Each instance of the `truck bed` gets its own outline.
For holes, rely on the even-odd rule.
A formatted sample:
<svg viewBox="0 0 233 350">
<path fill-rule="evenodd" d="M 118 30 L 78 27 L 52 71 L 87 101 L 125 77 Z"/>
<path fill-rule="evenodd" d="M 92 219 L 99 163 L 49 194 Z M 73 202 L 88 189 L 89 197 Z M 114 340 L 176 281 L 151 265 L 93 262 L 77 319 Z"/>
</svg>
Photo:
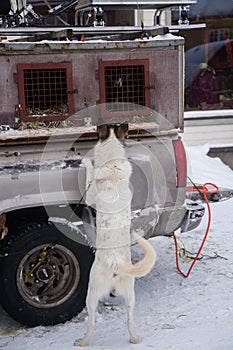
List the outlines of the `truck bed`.
<svg viewBox="0 0 233 350">
<path fill-rule="evenodd" d="M 51 130 L 37 130 L 9 131 L 0 135 L 0 179 L 2 188 L 0 202 L 0 213 L 21 209 L 27 207 L 51 207 L 63 205 L 77 204 L 81 199 L 84 204 L 83 195 L 85 191 L 85 169 L 81 163 L 83 156 L 93 158 L 93 148 L 97 140 L 96 128 L 91 126 L 74 127 Z M 185 195 L 185 188 L 179 189 L 176 185 L 177 179 L 173 141 L 178 139 L 177 130 L 160 130 L 158 123 L 152 123 L 130 124 L 129 137 L 125 142 L 127 156 L 133 165 L 133 173 L 131 181 L 133 191 L 132 212 L 136 229 L 142 225 L 144 221 L 148 231 L 148 223 L 153 222 L 153 218 L 157 217 L 157 210 L 164 214 L 173 212 L 174 218 L 171 222 L 174 226 L 174 219 L 178 221 L 176 227 L 183 217 L 186 210 L 184 205 Z M 170 223 L 165 221 L 167 232 L 164 226 L 157 233 L 170 233 Z M 174 207 L 183 214 L 176 217 Z M 152 219 L 148 221 L 148 212 Z"/>
</svg>

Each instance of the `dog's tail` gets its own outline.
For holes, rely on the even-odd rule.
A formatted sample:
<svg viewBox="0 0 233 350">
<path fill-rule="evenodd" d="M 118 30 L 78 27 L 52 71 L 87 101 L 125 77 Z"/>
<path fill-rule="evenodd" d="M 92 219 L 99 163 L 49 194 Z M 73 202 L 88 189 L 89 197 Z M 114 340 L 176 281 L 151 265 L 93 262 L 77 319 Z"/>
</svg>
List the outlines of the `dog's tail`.
<svg viewBox="0 0 233 350">
<path fill-rule="evenodd" d="M 134 264 L 130 263 L 126 263 L 119 265 L 117 264 L 113 266 L 113 269 L 116 274 L 128 275 L 136 277 L 142 277 L 149 273 L 153 267 L 156 260 L 156 254 L 151 244 L 145 239 L 135 232 L 131 232 L 134 239 L 138 242 L 142 249 L 144 253 L 144 258 L 138 262 Z"/>
</svg>

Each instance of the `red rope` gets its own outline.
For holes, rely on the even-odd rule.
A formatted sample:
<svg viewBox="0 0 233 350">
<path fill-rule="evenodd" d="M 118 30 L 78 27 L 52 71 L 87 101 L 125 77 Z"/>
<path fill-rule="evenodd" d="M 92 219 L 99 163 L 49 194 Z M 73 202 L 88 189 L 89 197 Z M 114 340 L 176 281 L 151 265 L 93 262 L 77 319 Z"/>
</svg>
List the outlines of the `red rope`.
<svg viewBox="0 0 233 350">
<path fill-rule="evenodd" d="M 177 239 L 175 233 L 173 235 L 174 240 L 175 244 L 176 254 L 176 265 L 177 269 L 181 275 L 185 278 L 188 278 L 196 262 L 199 257 L 207 238 L 209 232 L 211 221 L 211 211 L 209 202 L 206 194 L 210 194 L 217 193 L 219 189 L 218 188 L 215 184 L 211 183 L 206 183 L 202 186 L 194 186 L 188 187 L 188 191 L 195 192 L 196 192 L 200 191 L 203 195 L 204 198 L 207 205 L 208 215 L 208 219 L 206 231 L 204 237 L 202 241 L 199 249 L 194 259 L 187 272 L 188 273 L 184 273 L 180 268 L 179 265 L 178 246 Z M 208 186 L 210 186 L 215 189 L 209 189 Z"/>
</svg>

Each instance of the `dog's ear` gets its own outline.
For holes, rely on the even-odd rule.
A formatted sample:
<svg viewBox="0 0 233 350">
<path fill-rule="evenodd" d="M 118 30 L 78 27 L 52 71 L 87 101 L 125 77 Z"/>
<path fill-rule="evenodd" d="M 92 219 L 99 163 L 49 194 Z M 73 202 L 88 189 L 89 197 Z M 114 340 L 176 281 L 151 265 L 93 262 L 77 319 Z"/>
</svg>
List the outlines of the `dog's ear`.
<svg viewBox="0 0 233 350">
<path fill-rule="evenodd" d="M 106 124 L 102 124 L 104 125 L 98 125 L 97 128 L 98 138 L 102 141 L 107 140 L 110 135 L 110 127 Z"/>
<path fill-rule="evenodd" d="M 120 125 L 117 130 L 117 137 L 121 139 L 122 139 L 126 138 L 128 134 L 128 130 L 129 126 L 128 123 L 124 123 L 120 124 Z"/>
</svg>

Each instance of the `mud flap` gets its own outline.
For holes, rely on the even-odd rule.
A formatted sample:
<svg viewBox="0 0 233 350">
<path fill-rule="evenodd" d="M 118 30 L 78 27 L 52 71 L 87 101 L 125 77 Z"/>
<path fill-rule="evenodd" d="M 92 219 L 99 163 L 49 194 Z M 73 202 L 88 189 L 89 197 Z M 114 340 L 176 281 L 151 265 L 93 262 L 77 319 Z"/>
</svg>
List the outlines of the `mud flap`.
<svg viewBox="0 0 233 350">
<path fill-rule="evenodd" d="M 0 240 L 4 239 L 8 232 L 8 228 L 5 226 L 6 222 L 6 216 L 5 214 L 1 214 L 0 217 Z"/>
</svg>

